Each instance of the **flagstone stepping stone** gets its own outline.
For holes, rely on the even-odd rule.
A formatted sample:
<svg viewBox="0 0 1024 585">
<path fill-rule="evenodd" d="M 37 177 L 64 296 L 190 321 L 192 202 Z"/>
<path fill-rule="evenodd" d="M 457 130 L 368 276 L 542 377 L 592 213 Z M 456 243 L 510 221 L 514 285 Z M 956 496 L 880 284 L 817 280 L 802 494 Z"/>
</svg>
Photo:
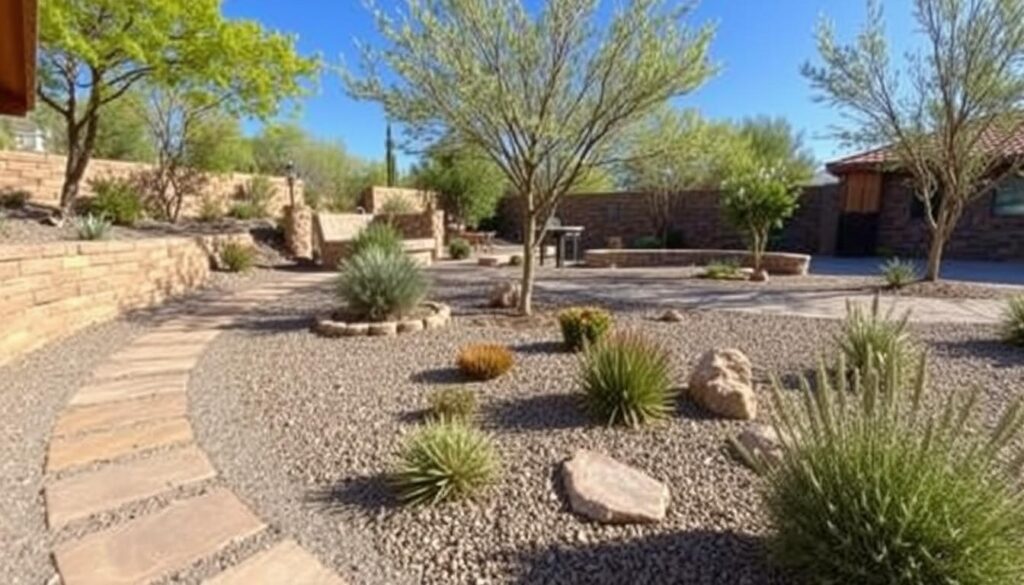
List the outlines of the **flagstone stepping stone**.
<svg viewBox="0 0 1024 585">
<path fill-rule="evenodd" d="M 187 411 L 187 402 L 185 393 L 175 393 L 173 394 L 160 394 L 144 398 L 75 407 L 65 410 L 58 420 L 53 431 L 54 437 L 108 429 L 168 418 L 185 416 Z"/>
<path fill-rule="evenodd" d="M 576 451 L 571 459 L 563 463 L 562 476 L 572 509 L 580 514 L 602 523 L 616 524 L 657 522 L 664 519 L 670 499 L 670 494 L 666 485 L 652 478 L 643 472 L 598 452 L 580 449 Z"/>
<path fill-rule="evenodd" d="M 172 358 L 164 357 L 140 360 L 112 359 L 101 365 L 93 371 L 93 380 L 105 380 L 118 379 L 137 375 L 182 372 L 192 370 L 198 358 L 189 356 Z"/>
<path fill-rule="evenodd" d="M 149 375 L 139 375 L 116 380 L 97 381 L 91 382 L 80 389 L 70 402 L 70 406 L 76 406 L 126 400 L 150 396 L 158 394 L 179 393 L 184 393 L 187 387 L 188 377 L 188 372 L 174 372 Z"/>
<path fill-rule="evenodd" d="M 58 437 L 51 440 L 47 462 L 47 470 L 53 472 L 89 463 L 112 459 L 132 453 L 182 442 L 192 441 L 193 437 L 191 427 L 185 418 L 176 418 L 141 426 L 122 428 L 74 437 Z"/>
<path fill-rule="evenodd" d="M 115 362 L 130 361 L 139 361 L 157 359 L 180 358 L 197 358 L 205 351 L 207 346 L 206 342 L 196 343 L 176 343 L 138 344 L 138 339 L 145 339 L 145 335 L 133 341 L 132 345 L 111 355 L 107 361 Z"/>
<path fill-rule="evenodd" d="M 221 333 L 220 329 L 188 331 L 187 332 L 179 331 L 174 331 L 167 329 L 161 328 L 149 333 L 144 334 L 131 341 L 134 347 L 150 346 L 179 345 L 187 345 L 198 344 L 203 346 Z"/>
<path fill-rule="evenodd" d="M 160 511 L 62 545 L 55 552 L 56 563 L 64 585 L 129 585 L 149 582 L 186 568 L 196 561 L 213 555 L 228 545 L 258 534 L 265 526 L 236 496 L 224 489 L 216 489 L 205 495 L 177 502 Z"/>
<path fill-rule="evenodd" d="M 46 500 L 49 526 L 55 528 L 100 512 L 112 510 L 129 503 L 155 496 L 178 487 L 206 480 L 215 477 L 216 472 L 204 454 L 195 447 L 191 446 L 181 450 L 158 454 L 150 458 L 119 464 L 109 465 L 97 471 L 85 473 L 55 482 L 46 488 Z"/>
<path fill-rule="evenodd" d="M 328 570 L 313 556 L 304 550 L 294 540 L 286 540 L 205 582 L 204 585 L 277 585 L 288 583 L 307 585 L 343 585 L 344 583 L 339 577 Z"/>
</svg>

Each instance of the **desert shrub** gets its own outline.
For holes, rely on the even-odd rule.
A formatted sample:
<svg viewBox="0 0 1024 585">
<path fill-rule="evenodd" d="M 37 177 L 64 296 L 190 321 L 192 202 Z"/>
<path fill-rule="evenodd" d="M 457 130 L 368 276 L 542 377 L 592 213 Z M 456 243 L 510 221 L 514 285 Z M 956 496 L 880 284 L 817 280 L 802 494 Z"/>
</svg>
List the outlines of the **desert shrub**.
<svg viewBox="0 0 1024 585">
<path fill-rule="evenodd" d="M 1017 346 L 1024 347 L 1024 295 L 1017 295 L 1009 300 L 1006 307 L 1002 323 L 1002 334 L 1003 338 L 1006 342 Z"/>
<path fill-rule="evenodd" d="M 558 319 L 563 339 L 563 343 L 567 350 L 576 351 L 583 349 L 585 345 L 595 343 L 601 339 L 612 327 L 613 319 L 610 313 L 598 307 L 571 307 L 558 312 Z"/>
<path fill-rule="evenodd" d="M 455 421 L 472 422 L 475 417 L 478 407 L 475 393 L 467 388 L 441 388 L 430 394 L 429 399 L 431 416 L 436 420 L 443 421 Z"/>
<path fill-rule="evenodd" d="M 207 222 L 212 222 L 222 219 L 224 215 L 224 210 L 221 202 L 217 199 L 207 195 L 201 197 L 197 216 L 200 221 Z"/>
<path fill-rule="evenodd" d="M 115 225 L 132 226 L 141 218 L 144 208 L 143 198 L 136 184 L 131 181 L 117 178 L 106 178 L 90 180 L 90 186 L 95 196 L 85 201 L 85 213 L 103 217 Z"/>
<path fill-rule="evenodd" d="M 398 215 L 411 214 L 416 212 L 416 206 L 408 199 L 404 197 L 390 197 L 382 204 L 378 211 L 381 215 Z"/>
<path fill-rule="evenodd" d="M 418 305 L 427 292 L 427 282 L 419 265 L 405 254 L 371 247 L 351 257 L 342 263 L 337 284 L 337 292 L 351 310 L 370 320 L 377 321 L 403 315 Z"/>
<path fill-rule="evenodd" d="M 351 243 L 351 254 L 356 255 L 370 248 L 376 248 L 391 253 L 400 253 L 404 250 L 402 234 L 399 230 L 389 223 L 378 222 L 369 224 L 358 233 Z"/>
<path fill-rule="evenodd" d="M 514 357 L 511 351 L 503 345 L 495 344 L 480 343 L 467 345 L 460 349 L 456 362 L 459 369 L 464 375 L 475 380 L 488 380 L 499 377 L 511 369 L 514 364 Z"/>
<path fill-rule="evenodd" d="M 261 210 L 258 205 L 248 201 L 240 201 L 232 204 L 228 212 L 229 216 L 239 220 L 251 220 L 265 217 L 265 211 Z"/>
<path fill-rule="evenodd" d="M 923 376 L 916 376 L 913 384 L 882 384 L 880 378 L 897 379 L 896 362 L 888 362 L 886 370 L 858 381 L 849 389 L 845 375 L 827 375 L 822 367 L 815 385 L 804 382 L 797 393 L 782 389 L 776 380 L 771 391 L 775 423 L 782 447 L 779 464 L 760 470 L 767 475 L 765 502 L 774 530 L 770 543 L 776 562 L 808 583 L 855 583 L 864 585 L 966 583 L 993 585 L 1024 583 L 1024 500 L 1013 479 L 1019 474 L 1017 461 L 1006 470 L 1001 462 L 1007 446 L 1020 434 L 1022 418 L 1018 402 L 1013 404 L 991 432 L 969 432 L 979 392 L 951 393 L 940 408 L 928 399 Z M 925 369 L 922 356 L 917 371 Z"/>
<path fill-rule="evenodd" d="M 103 216 L 89 214 L 78 219 L 76 224 L 78 237 L 82 240 L 101 240 L 107 237 L 113 224 Z"/>
<path fill-rule="evenodd" d="M 509 266 L 516 267 L 522 266 L 523 262 L 523 256 L 516 254 L 509 257 Z"/>
<path fill-rule="evenodd" d="M 632 247 L 636 249 L 660 249 L 664 247 L 661 238 L 654 235 L 640 236 L 632 241 Z"/>
<path fill-rule="evenodd" d="M 452 259 L 459 260 L 467 258 L 472 254 L 472 247 L 465 239 L 459 238 L 455 238 L 450 241 L 448 247 L 449 255 Z"/>
<path fill-rule="evenodd" d="M 856 372 L 863 378 L 873 369 L 885 370 L 889 363 L 895 363 L 898 372 L 906 371 L 912 356 L 912 341 L 907 330 L 909 311 L 899 318 L 893 318 L 894 306 L 882 315 L 879 298 L 876 294 L 867 312 L 859 303 L 846 302 L 846 316 L 835 339 L 851 372 Z"/>
<path fill-rule="evenodd" d="M 895 290 L 899 290 L 921 278 L 918 266 L 912 261 L 901 260 L 900 258 L 894 257 L 883 263 L 880 267 L 880 271 L 887 288 Z"/>
<path fill-rule="evenodd" d="M 25 206 L 29 199 L 31 194 L 27 191 L 14 189 L 5 188 L 0 190 L 0 208 L 15 209 L 19 209 Z"/>
<path fill-rule="evenodd" d="M 245 245 L 237 242 L 229 242 L 220 250 L 220 256 L 221 264 L 228 272 L 245 272 L 251 269 L 255 261 L 255 251 L 252 246 Z"/>
<path fill-rule="evenodd" d="M 497 455 L 488 436 L 461 421 L 435 421 L 425 425 L 408 440 L 402 452 L 399 467 L 392 479 L 400 500 L 407 504 L 424 504 L 471 496 L 493 481 L 497 473 Z"/>
<path fill-rule="evenodd" d="M 746 277 L 741 268 L 738 261 L 734 259 L 724 259 L 711 262 L 705 266 L 700 276 L 703 278 L 715 280 L 744 280 Z"/>
<path fill-rule="evenodd" d="M 584 394 L 587 407 L 592 414 L 609 425 L 620 424 L 632 427 L 638 427 L 651 421 L 665 418 L 672 410 L 675 394 L 671 382 L 671 367 L 668 354 L 659 346 L 635 333 L 626 332 L 612 335 L 593 345 L 589 345 L 582 356 L 579 382 Z"/>
</svg>

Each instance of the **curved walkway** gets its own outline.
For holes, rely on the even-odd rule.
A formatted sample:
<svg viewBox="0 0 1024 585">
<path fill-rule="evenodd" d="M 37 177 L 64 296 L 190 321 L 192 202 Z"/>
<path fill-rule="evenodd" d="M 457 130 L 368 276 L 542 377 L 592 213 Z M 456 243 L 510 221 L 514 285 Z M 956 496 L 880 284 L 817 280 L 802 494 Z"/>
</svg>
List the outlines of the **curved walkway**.
<svg viewBox="0 0 1024 585">
<path fill-rule="evenodd" d="M 271 539 L 264 523 L 232 492 L 215 481 L 217 473 L 195 441 L 187 415 L 187 386 L 189 375 L 208 343 L 239 316 L 260 304 L 297 289 L 322 282 L 329 274 L 297 274 L 203 304 L 199 310 L 171 319 L 132 341 L 128 347 L 110 356 L 93 370 L 91 380 L 74 394 L 53 429 L 47 457 L 45 499 L 48 524 L 57 541 L 53 555 L 64 585 L 107 585 L 148 583 L 168 578 L 212 558 L 232 546 L 259 538 Z M 295 542 L 286 538 L 208 578 L 205 582 L 220 585 L 247 585 L 292 583 L 341 585 L 341 580 Z M 161 506 L 147 506 L 137 513 L 120 514 L 116 512 L 155 498 L 168 503 Z"/>
</svg>

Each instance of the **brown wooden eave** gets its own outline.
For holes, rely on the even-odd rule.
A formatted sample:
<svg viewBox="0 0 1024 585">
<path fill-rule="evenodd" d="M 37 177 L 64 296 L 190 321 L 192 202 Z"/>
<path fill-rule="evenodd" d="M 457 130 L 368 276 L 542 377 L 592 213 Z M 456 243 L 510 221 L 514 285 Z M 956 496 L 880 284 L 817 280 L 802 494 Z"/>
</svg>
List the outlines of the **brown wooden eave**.
<svg viewBox="0 0 1024 585">
<path fill-rule="evenodd" d="M 37 0 L 0 0 L 0 114 L 24 116 L 35 107 L 36 50 L 37 44 Z"/>
</svg>

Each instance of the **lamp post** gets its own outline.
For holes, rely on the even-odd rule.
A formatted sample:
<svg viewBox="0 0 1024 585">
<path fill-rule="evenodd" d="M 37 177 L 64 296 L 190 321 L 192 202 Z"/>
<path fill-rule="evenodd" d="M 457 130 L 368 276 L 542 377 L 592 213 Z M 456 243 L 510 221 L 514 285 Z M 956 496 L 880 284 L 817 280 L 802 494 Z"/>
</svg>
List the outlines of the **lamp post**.
<svg viewBox="0 0 1024 585">
<path fill-rule="evenodd" d="M 288 161 L 286 165 L 286 179 L 288 184 L 290 205 L 294 210 L 295 204 L 294 191 L 294 187 L 296 176 L 295 166 L 293 161 Z"/>
</svg>

